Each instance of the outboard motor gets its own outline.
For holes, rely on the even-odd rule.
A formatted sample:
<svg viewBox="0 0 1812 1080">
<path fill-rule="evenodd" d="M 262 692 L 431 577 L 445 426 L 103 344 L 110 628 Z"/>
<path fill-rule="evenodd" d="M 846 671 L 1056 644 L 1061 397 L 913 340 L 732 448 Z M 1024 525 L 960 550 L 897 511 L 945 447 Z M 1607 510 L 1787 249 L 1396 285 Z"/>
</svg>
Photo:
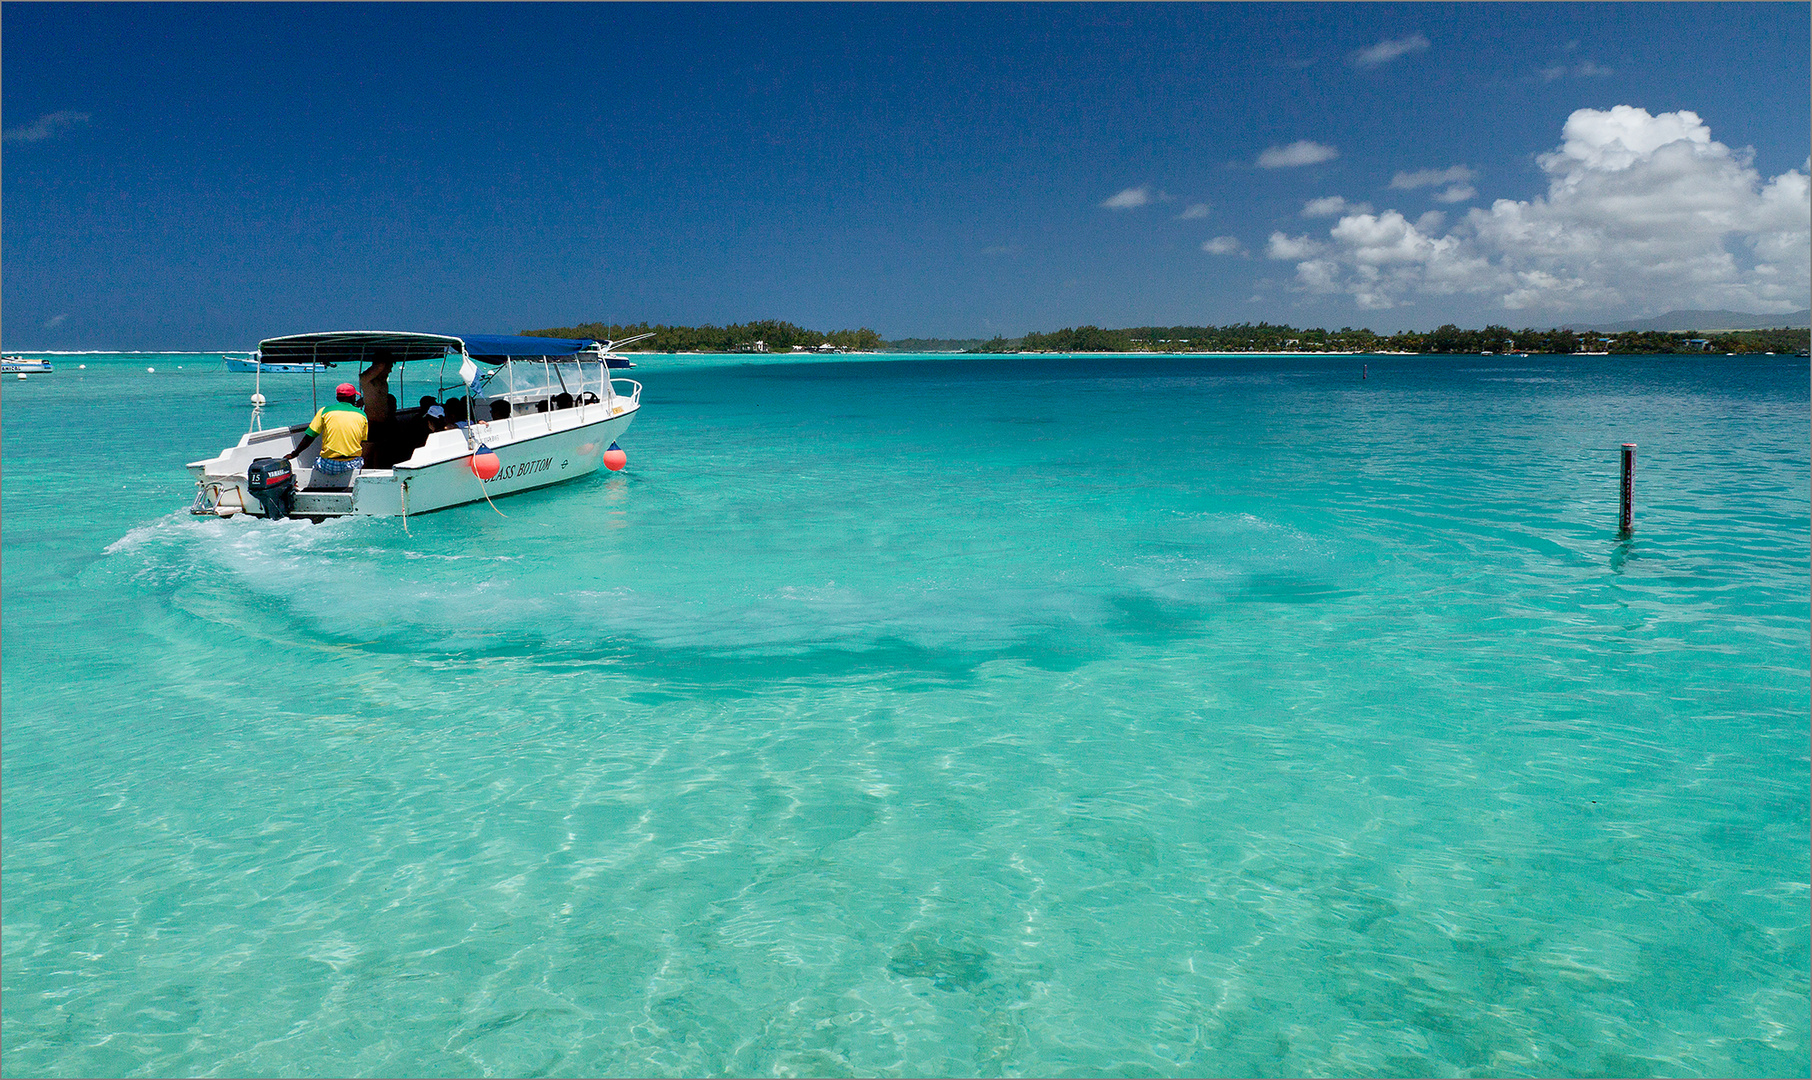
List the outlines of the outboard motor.
<svg viewBox="0 0 1812 1080">
<path fill-rule="evenodd" d="M 290 463 L 282 458 L 258 458 L 249 466 L 247 476 L 248 488 L 263 506 L 267 519 L 285 519 L 293 508 L 295 485 L 294 475 Z"/>
</svg>

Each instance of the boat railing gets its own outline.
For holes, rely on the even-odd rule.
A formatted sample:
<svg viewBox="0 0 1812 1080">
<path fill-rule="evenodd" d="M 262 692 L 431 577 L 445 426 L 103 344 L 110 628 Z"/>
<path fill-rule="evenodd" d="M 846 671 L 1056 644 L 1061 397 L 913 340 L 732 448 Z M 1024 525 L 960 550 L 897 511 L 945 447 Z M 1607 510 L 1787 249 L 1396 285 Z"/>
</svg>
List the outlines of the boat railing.
<svg viewBox="0 0 1812 1080">
<path fill-rule="evenodd" d="M 639 407 L 639 396 L 642 390 L 641 384 L 635 380 L 627 379 L 609 379 L 613 398 L 628 398 L 631 409 Z M 631 388 L 626 392 L 618 387 L 625 386 Z"/>
</svg>

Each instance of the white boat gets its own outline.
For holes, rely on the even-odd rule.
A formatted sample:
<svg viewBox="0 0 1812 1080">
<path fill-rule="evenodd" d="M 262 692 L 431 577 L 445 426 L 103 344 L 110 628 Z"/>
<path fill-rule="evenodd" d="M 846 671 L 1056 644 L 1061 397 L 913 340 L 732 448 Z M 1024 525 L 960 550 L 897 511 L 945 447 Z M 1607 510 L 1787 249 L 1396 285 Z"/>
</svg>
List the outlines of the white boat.
<svg viewBox="0 0 1812 1080">
<path fill-rule="evenodd" d="M 0 356 L 0 373 L 48 373 L 54 370 L 50 362 L 40 359 L 35 359 L 14 355 Z"/>
<path fill-rule="evenodd" d="M 231 354 L 223 354 L 225 369 L 230 372 L 253 373 L 305 373 L 325 371 L 334 365 L 326 362 L 281 363 L 264 363 L 259 355 L 245 356 L 238 356 Z"/>
<path fill-rule="evenodd" d="M 265 370 L 273 363 L 334 363 L 361 370 L 358 383 L 368 399 L 376 393 L 417 394 L 430 387 L 455 426 L 430 433 L 422 405 L 410 405 L 372 423 L 371 456 L 352 476 L 329 476 L 315 469 L 320 443 L 314 442 L 295 458 L 293 500 L 286 505 L 257 490 L 249 476 L 258 459 L 281 459 L 297 447 L 313 414 L 285 428 L 260 429 L 264 397 L 254 392 L 251 429 L 236 445 L 187 466 L 198 483 L 192 513 L 208 515 L 295 516 L 318 520 L 342 516 L 408 516 L 529 490 L 592 474 L 635 418 L 642 388 L 636 381 L 610 377 L 611 350 L 625 342 L 501 336 L 354 331 L 296 335 L 265 340 L 258 351 Z M 480 478 L 487 469 L 486 451 L 496 456 L 494 476 Z M 317 386 L 331 400 L 332 386 Z"/>
</svg>

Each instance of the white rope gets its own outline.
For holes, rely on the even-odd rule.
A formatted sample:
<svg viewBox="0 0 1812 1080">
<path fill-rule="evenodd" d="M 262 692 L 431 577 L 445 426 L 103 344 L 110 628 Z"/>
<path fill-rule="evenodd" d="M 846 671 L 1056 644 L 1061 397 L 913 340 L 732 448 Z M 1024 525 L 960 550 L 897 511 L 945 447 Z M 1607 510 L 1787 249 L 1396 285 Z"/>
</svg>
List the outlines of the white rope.
<svg viewBox="0 0 1812 1080">
<path fill-rule="evenodd" d="M 487 502 L 491 507 L 495 511 L 501 516 L 506 517 L 501 510 L 497 508 L 489 495 L 487 482 L 474 471 L 473 474 L 480 484 L 482 491 Z"/>
</svg>

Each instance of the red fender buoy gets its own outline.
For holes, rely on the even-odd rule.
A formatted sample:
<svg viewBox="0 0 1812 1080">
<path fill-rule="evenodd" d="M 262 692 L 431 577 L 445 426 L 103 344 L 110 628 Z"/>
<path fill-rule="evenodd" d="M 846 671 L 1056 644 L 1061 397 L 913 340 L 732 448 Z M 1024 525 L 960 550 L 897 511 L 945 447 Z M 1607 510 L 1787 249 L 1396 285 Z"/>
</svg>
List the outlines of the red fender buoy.
<svg viewBox="0 0 1812 1080">
<path fill-rule="evenodd" d="M 614 441 L 609 448 L 605 451 L 602 457 L 603 464 L 612 472 L 620 471 L 626 466 L 627 456 Z"/>
<path fill-rule="evenodd" d="M 481 444 L 468 460 L 471 469 L 481 480 L 488 481 L 496 476 L 501 469 L 501 463 L 499 457 L 485 445 Z"/>
</svg>

